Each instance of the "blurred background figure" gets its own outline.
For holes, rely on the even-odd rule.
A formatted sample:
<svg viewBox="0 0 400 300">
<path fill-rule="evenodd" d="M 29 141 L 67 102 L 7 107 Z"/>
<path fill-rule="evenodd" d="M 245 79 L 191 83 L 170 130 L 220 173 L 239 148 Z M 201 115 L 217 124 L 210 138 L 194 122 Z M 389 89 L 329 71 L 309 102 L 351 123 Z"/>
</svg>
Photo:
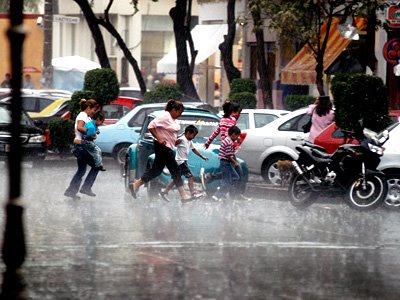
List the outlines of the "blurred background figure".
<svg viewBox="0 0 400 300">
<path fill-rule="evenodd" d="M 11 88 L 11 75 L 10 73 L 6 73 L 5 75 L 5 79 L 2 82 L 0 86 L 2 88 Z"/>
<path fill-rule="evenodd" d="M 120 87 L 129 87 L 129 85 L 128 78 L 125 76 L 121 78 Z"/>
<path fill-rule="evenodd" d="M 31 76 L 28 74 L 27 73 L 24 77 L 23 88 L 26 89 L 35 89 L 35 86 L 32 80 L 31 81 Z"/>
</svg>

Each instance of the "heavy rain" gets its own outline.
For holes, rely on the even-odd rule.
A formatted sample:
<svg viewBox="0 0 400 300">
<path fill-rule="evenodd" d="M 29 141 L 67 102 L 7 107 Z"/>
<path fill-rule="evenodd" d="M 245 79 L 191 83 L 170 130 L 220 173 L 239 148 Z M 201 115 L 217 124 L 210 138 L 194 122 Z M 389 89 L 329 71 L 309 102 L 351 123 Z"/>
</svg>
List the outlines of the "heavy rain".
<svg viewBox="0 0 400 300">
<path fill-rule="evenodd" d="M 93 189 L 95 198 L 80 194 L 81 200 L 68 198 L 62 195 L 76 169 L 76 162 L 72 157 L 61 161 L 48 159 L 39 166 L 29 163 L 23 163 L 23 183 L 24 223 L 28 255 L 22 269 L 26 299 L 398 299 L 400 292 L 397 275 L 400 270 L 399 255 L 398 212 L 380 208 L 370 212 L 360 212 L 350 209 L 340 198 L 322 199 L 307 209 L 299 210 L 290 205 L 285 189 L 265 189 L 256 178 L 248 185 L 247 193 L 251 200 L 229 200 L 218 203 L 207 197 L 182 204 L 175 190 L 169 203 L 157 197 L 149 199 L 144 187 L 135 200 L 125 189 L 120 169 L 113 160 L 106 160 L 107 171 L 99 174 Z M 1 180 L 0 196 L 4 204 L 8 188 L 6 180 Z M 0 177 L 7 178 L 6 164 L 1 162 Z"/>
</svg>

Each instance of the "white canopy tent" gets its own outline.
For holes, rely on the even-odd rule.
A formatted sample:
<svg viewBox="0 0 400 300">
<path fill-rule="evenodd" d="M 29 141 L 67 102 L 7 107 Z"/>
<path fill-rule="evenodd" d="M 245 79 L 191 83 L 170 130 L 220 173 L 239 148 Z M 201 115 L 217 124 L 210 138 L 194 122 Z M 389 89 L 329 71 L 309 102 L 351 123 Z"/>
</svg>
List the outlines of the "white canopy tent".
<svg viewBox="0 0 400 300">
<path fill-rule="evenodd" d="M 53 88 L 67 90 L 72 92 L 78 90 L 82 90 L 83 86 L 85 73 L 90 70 L 98 68 L 101 68 L 100 64 L 79 56 L 66 56 L 52 59 L 53 73 Z"/>
<path fill-rule="evenodd" d="M 191 33 L 195 49 L 198 51 L 195 62 L 196 66 L 204 61 L 218 50 L 218 45 L 224 41 L 224 37 L 227 33 L 228 28 L 227 24 L 213 24 L 209 25 L 197 25 L 192 29 Z M 162 59 L 157 62 L 157 73 L 172 74 L 176 74 L 176 67 L 177 59 L 176 48 L 173 48 Z M 189 46 L 187 46 L 187 51 L 190 60 L 190 53 Z"/>
</svg>

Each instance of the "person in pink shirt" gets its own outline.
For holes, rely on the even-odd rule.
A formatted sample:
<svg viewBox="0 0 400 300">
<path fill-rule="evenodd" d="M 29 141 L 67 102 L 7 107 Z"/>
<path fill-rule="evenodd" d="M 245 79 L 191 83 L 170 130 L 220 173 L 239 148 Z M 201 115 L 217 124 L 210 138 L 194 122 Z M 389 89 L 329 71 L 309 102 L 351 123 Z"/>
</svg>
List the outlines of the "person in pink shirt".
<svg viewBox="0 0 400 300">
<path fill-rule="evenodd" d="M 332 103 L 329 96 L 319 96 L 314 104 L 310 105 L 308 109 L 307 114 L 311 116 L 312 123 L 308 139 L 309 142 L 314 143 L 315 138 L 319 135 L 321 131 L 331 124 L 334 120 L 334 112 L 332 108 Z"/>
<path fill-rule="evenodd" d="M 180 194 L 182 202 L 183 201 L 191 200 L 191 198 L 185 191 L 183 187 L 183 183 L 175 157 L 173 150 L 174 146 L 179 143 L 177 137 L 180 130 L 180 126 L 177 120 L 181 115 L 184 110 L 184 107 L 182 103 L 171 99 L 167 102 L 164 114 L 152 120 L 148 126 L 149 131 L 155 137 L 154 144 L 155 160 L 151 168 L 146 170 L 144 174 L 130 186 L 130 189 L 133 197 L 135 198 L 140 186 L 160 175 L 164 167 L 166 166 L 170 172 L 176 186 Z"/>
</svg>

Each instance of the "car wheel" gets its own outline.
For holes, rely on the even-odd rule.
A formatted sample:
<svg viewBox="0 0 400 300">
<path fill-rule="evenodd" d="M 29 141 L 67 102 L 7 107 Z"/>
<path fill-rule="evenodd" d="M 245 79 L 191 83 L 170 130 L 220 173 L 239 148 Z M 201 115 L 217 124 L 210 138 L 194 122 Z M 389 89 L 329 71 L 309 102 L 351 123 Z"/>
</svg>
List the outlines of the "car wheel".
<svg viewBox="0 0 400 300">
<path fill-rule="evenodd" d="M 119 164 L 121 164 L 125 162 L 125 160 L 126 154 L 128 149 L 131 144 L 125 143 L 123 144 L 121 144 L 115 147 L 113 154 L 114 160 Z"/>
<path fill-rule="evenodd" d="M 278 154 L 266 159 L 263 164 L 261 170 L 261 174 L 266 183 L 276 185 L 281 185 L 282 181 L 279 169 L 277 163 L 280 160 L 292 160 L 292 158 L 287 155 L 282 154 Z"/>
<path fill-rule="evenodd" d="M 386 180 L 388 188 L 387 196 L 386 197 L 384 201 L 384 206 L 388 208 L 399 208 L 400 206 L 400 174 L 390 174 L 386 176 Z"/>
</svg>

